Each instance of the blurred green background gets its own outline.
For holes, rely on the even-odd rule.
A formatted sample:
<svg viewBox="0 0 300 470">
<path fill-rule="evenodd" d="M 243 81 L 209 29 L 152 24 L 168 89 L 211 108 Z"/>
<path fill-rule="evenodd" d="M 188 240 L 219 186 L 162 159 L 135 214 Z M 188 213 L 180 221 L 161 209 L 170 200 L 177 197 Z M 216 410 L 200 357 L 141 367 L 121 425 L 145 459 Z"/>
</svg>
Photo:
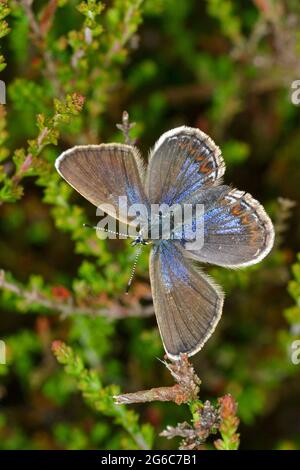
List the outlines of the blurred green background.
<svg viewBox="0 0 300 470">
<path fill-rule="evenodd" d="M 249 2 L 222 0 L 116 0 L 109 1 L 41 0 L 0 2 L 0 78 L 7 85 L 7 104 L 0 107 L 0 266 L 0 338 L 7 344 L 7 365 L 0 365 L 0 449 L 127 449 L 136 448 L 135 432 L 141 433 L 150 447 L 176 449 L 179 442 L 158 436 L 167 425 L 191 419 L 188 406 L 162 403 L 134 406 L 122 417 L 115 411 L 110 397 L 115 390 L 133 391 L 172 383 L 168 371 L 157 359 L 163 351 L 155 319 L 151 314 L 151 297 L 146 250 L 138 266 L 137 276 L 129 297 L 124 294 L 135 252 L 126 241 L 99 241 L 93 232 L 82 228 L 84 222 L 95 223 L 97 219 L 93 208 L 58 177 L 52 164 L 60 152 L 76 144 L 122 141 L 122 134 L 116 129 L 125 108 L 136 125 L 131 132 L 146 160 L 149 149 L 164 131 L 183 124 L 198 127 L 210 135 L 222 149 L 227 166 L 225 182 L 250 193 L 266 207 L 276 227 L 276 244 L 271 254 L 259 265 L 242 270 L 205 268 L 224 287 L 226 298 L 222 319 L 213 336 L 192 361 L 201 380 L 201 400 L 212 399 L 229 392 L 238 400 L 242 449 L 300 449 L 300 366 L 291 362 L 291 346 L 300 334 L 300 300 L 299 215 L 300 183 L 300 109 L 291 102 L 292 82 L 300 78 L 300 6 L 297 0 L 254 0 Z M 66 371 L 55 361 L 50 345 L 57 339 L 65 341 L 88 367 L 97 371 L 101 402 L 95 411 L 82 397 L 81 367 Z"/>
</svg>

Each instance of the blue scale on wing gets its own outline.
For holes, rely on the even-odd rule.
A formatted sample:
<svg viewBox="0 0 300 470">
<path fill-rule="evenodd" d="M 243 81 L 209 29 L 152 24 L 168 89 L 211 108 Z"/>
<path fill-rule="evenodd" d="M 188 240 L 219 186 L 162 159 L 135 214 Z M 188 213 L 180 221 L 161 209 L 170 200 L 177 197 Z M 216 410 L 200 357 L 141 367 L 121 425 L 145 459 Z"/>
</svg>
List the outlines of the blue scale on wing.
<svg viewBox="0 0 300 470">
<path fill-rule="evenodd" d="M 199 163 L 189 158 L 184 161 L 180 171 L 177 176 L 173 186 L 169 190 L 165 196 L 163 202 L 170 205 L 181 202 L 194 192 L 200 189 L 203 183 L 203 178 L 201 178 L 198 172 Z M 179 188 L 186 188 L 180 192 Z"/>
<path fill-rule="evenodd" d="M 128 205 L 136 204 L 137 203 L 141 204 L 144 202 L 141 198 L 140 188 L 134 186 L 128 181 L 126 181 L 126 194 L 128 201 Z"/>
<path fill-rule="evenodd" d="M 190 285 L 190 277 L 189 272 L 186 268 L 183 263 L 178 262 L 178 251 L 176 247 L 173 242 L 163 241 L 154 246 L 155 253 L 160 252 L 160 258 L 161 272 L 165 287 L 170 292 L 174 287 L 174 279 L 180 279 L 180 281 L 188 286 Z"/>
<path fill-rule="evenodd" d="M 185 223 L 176 227 L 173 232 L 173 238 L 174 240 L 178 240 L 183 242 L 187 241 L 191 241 L 195 239 L 196 231 L 199 228 L 201 221 L 197 221 L 194 217 L 191 222 Z"/>
<path fill-rule="evenodd" d="M 173 237 L 176 240 L 191 241 L 195 240 L 196 233 L 203 227 L 204 232 L 204 236 L 212 232 L 219 235 L 224 234 L 232 234 L 241 233 L 244 227 L 239 218 L 235 216 L 233 216 L 229 207 L 219 206 L 221 207 L 215 207 L 204 213 L 203 220 L 197 220 L 193 217 L 191 221 L 174 230 Z"/>
<path fill-rule="evenodd" d="M 239 217 L 233 216 L 230 207 L 220 206 L 222 207 L 217 207 L 210 210 L 204 214 L 204 233 L 208 233 L 214 225 L 219 226 L 214 232 L 218 234 L 227 233 L 237 233 L 242 232 L 243 226 Z"/>
</svg>

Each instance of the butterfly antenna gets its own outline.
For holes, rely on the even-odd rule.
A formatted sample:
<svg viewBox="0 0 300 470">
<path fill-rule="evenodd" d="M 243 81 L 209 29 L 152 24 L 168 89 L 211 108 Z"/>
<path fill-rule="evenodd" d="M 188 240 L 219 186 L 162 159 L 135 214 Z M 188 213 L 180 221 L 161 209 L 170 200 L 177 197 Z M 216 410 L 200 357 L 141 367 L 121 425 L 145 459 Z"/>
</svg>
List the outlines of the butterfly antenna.
<svg viewBox="0 0 300 470">
<path fill-rule="evenodd" d="M 139 245 L 141 246 L 138 246 L 136 254 L 133 265 L 129 281 L 128 282 L 126 290 L 126 293 L 127 295 L 129 291 L 135 274 L 138 261 L 140 254 L 141 254 L 143 245 Z"/>
<path fill-rule="evenodd" d="M 124 237 L 129 238 L 135 239 L 135 237 L 129 235 L 124 233 L 117 232 L 107 229 L 101 227 L 95 226 L 88 224 L 87 225 L 86 223 L 82 225 L 86 228 L 90 228 L 95 230 L 99 230 L 104 232 L 109 233 L 120 236 Z"/>
</svg>

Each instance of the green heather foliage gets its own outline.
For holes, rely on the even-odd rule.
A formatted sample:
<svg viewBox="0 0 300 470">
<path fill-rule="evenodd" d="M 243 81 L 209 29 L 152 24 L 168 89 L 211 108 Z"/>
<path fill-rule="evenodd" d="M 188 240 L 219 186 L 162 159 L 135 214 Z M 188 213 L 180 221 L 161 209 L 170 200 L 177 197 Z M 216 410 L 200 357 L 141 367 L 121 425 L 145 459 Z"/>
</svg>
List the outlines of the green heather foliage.
<svg viewBox="0 0 300 470">
<path fill-rule="evenodd" d="M 300 366 L 292 363 L 293 342 L 300 339 L 300 241 L 299 208 L 293 201 L 300 201 L 300 111 L 290 100 L 292 81 L 300 79 L 300 14 L 297 0 L 200 0 L 32 0 L 0 0 L 0 79 L 6 83 L 7 105 L 0 105 L 0 339 L 6 342 L 7 363 L 0 366 L 0 449 L 177 449 L 181 442 L 161 432 L 169 426 L 185 425 L 186 429 L 203 430 L 203 413 L 212 410 L 217 419 L 203 438 L 203 449 L 233 449 L 240 448 L 300 449 L 299 408 Z M 264 204 L 276 225 L 276 244 L 271 254 L 260 264 L 246 269 L 231 271 L 214 267 L 204 268 L 224 287 L 226 298 L 222 320 L 206 346 L 192 360 L 197 375 L 201 378 L 200 399 L 186 404 L 155 402 L 132 406 L 116 405 L 113 395 L 171 385 L 169 372 L 159 360 L 164 353 L 152 309 L 148 270 L 148 248 L 144 250 L 129 297 L 124 294 L 135 254 L 127 240 L 99 240 L 94 231 L 84 228 L 83 223 L 97 223 L 95 210 L 66 184 L 53 169 L 56 156 L 73 145 L 120 141 L 125 137 L 115 125 L 121 122 L 123 109 L 136 124 L 129 133 L 137 141 L 146 161 L 149 148 L 164 131 L 183 123 L 203 129 L 222 147 L 227 166 L 225 182 L 251 193 Z"/>
</svg>

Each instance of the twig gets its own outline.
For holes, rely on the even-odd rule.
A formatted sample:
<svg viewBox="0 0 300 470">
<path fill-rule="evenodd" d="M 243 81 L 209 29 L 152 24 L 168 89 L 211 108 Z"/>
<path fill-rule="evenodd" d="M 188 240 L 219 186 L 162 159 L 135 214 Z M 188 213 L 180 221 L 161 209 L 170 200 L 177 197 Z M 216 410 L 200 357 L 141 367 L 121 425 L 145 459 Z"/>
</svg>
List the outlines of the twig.
<svg viewBox="0 0 300 470">
<path fill-rule="evenodd" d="M 39 28 L 42 36 L 46 37 L 48 33 L 51 28 L 57 8 L 58 4 L 58 0 L 48 0 L 48 3 L 44 8 L 42 12 L 39 24 Z"/>
<path fill-rule="evenodd" d="M 183 439 L 180 445 L 180 450 L 198 450 L 210 435 L 216 433 L 220 425 L 221 420 L 220 417 L 219 408 L 212 405 L 208 400 L 203 405 L 199 403 L 197 413 L 197 417 L 192 425 L 186 422 L 180 423 L 176 426 L 168 426 L 164 431 L 160 433 L 160 436 L 170 439 L 177 437 L 182 437 Z"/>
<path fill-rule="evenodd" d="M 176 437 L 183 438 L 179 448 L 183 450 L 200 450 L 209 436 L 218 432 L 220 433 L 221 437 L 213 442 L 217 450 L 237 450 L 239 446 L 239 434 L 236 432 L 240 421 L 236 415 L 237 411 L 237 405 L 232 396 L 228 394 L 218 399 L 217 405 L 213 405 L 207 400 L 203 404 L 199 401 L 192 406 L 193 418 L 193 425 L 186 422 L 180 423 L 176 426 L 168 426 L 160 435 L 169 439 Z"/>
<path fill-rule="evenodd" d="M 32 6 L 33 0 L 20 0 L 21 5 L 22 5 L 29 22 L 30 29 L 36 44 L 37 45 L 42 38 L 39 26 L 35 18 L 34 14 L 32 10 Z"/>
<path fill-rule="evenodd" d="M 18 187 L 17 186 L 21 181 L 25 173 L 29 170 L 33 163 L 33 156 L 31 152 L 28 152 L 25 158 L 23 163 L 20 167 L 18 171 L 16 172 L 12 178 L 12 182 L 14 187 Z M 44 142 L 46 139 L 50 131 L 46 126 L 39 134 L 36 139 L 36 146 L 37 154 L 38 154 L 43 150 L 44 146 Z"/>
<path fill-rule="evenodd" d="M 62 121 L 65 123 L 67 118 L 71 116 L 76 115 L 81 111 L 84 103 L 84 97 L 74 92 L 72 95 L 66 95 L 64 102 L 59 102 L 54 105 L 55 109 L 53 117 L 46 120 L 43 115 L 37 115 L 37 121 L 40 125 L 40 131 L 36 138 L 28 142 L 28 148 L 24 152 L 23 163 L 16 170 L 11 180 L 12 182 L 12 189 L 16 189 L 19 184 L 30 168 L 34 167 L 34 165 L 36 158 L 42 151 L 46 145 L 53 143 L 53 139 L 51 139 L 51 134 L 56 140 L 57 136 L 56 134 L 59 125 Z"/>
<path fill-rule="evenodd" d="M 122 25 L 123 27 L 122 35 L 121 39 L 116 39 L 113 43 L 111 47 L 108 51 L 103 65 L 106 69 L 109 67 L 113 58 L 118 52 L 122 50 L 122 49 L 129 40 L 132 34 L 130 26 L 131 21 L 133 17 L 138 11 L 144 0 L 136 0 L 136 3 L 131 6 L 127 11 Z"/>
<path fill-rule="evenodd" d="M 125 144 L 130 145 L 135 145 L 135 139 L 130 138 L 130 133 L 131 129 L 137 124 L 135 122 L 131 123 L 130 123 L 129 119 L 129 115 L 127 111 L 123 111 L 122 118 L 122 123 L 120 124 L 116 124 L 117 128 L 122 131 L 124 138 L 124 140 Z"/>
<path fill-rule="evenodd" d="M 238 449 L 239 443 L 239 434 L 236 432 L 240 421 L 236 415 L 237 409 L 237 404 L 231 395 L 226 395 L 218 399 L 218 403 L 214 405 L 208 400 L 203 403 L 198 397 L 201 382 L 188 358 L 187 354 L 181 354 L 179 361 L 163 361 L 164 365 L 166 366 L 177 383 L 174 386 L 153 388 L 149 390 L 119 395 L 113 397 L 116 403 L 120 405 L 125 404 L 140 403 L 156 401 L 172 401 L 179 405 L 184 403 L 188 403 L 192 416 L 191 424 L 185 422 L 179 423 L 174 427 L 169 425 L 160 435 L 169 439 L 176 437 L 181 437 L 182 439 L 179 449 L 186 450 L 200 450 L 207 439 L 210 435 L 220 432 L 221 438 L 214 442 L 215 447 L 219 450 L 234 450 Z"/>
<path fill-rule="evenodd" d="M 284 234 L 288 228 L 288 222 L 292 215 L 293 209 L 297 204 L 295 201 L 285 198 L 279 197 L 277 200 L 278 206 L 275 223 L 276 242 L 276 246 L 279 246 L 281 244 Z"/>
<path fill-rule="evenodd" d="M 147 317 L 154 314 L 153 306 L 144 307 L 137 305 L 129 307 L 124 307 L 120 305 L 115 305 L 109 309 L 103 308 L 97 308 L 89 306 L 80 306 L 76 304 L 76 299 L 70 295 L 66 302 L 61 302 L 51 299 L 44 294 L 34 289 L 26 289 L 6 279 L 4 270 L 0 270 L 0 288 L 8 291 L 23 299 L 26 305 L 30 306 L 32 303 L 36 303 L 43 307 L 61 314 L 63 318 L 73 315 L 88 315 L 93 317 L 104 316 L 110 319 L 121 319 L 129 317 Z"/>
<path fill-rule="evenodd" d="M 56 64 L 51 51 L 46 48 L 46 37 L 51 27 L 57 6 L 57 0 L 50 0 L 43 10 L 40 23 L 36 19 L 32 8 L 33 0 L 19 0 L 20 4 L 22 5 L 29 22 L 33 42 L 39 51 L 44 60 L 44 67 L 43 69 L 45 77 L 51 82 L 55 90 L 56 96 L 62 98 L 63 94 L 60 83 L 57 77 Z"/>
<path fill-rule="evenodd" d="M 196 374 L 192 365 L 189 361 L 187 354 L 182 354 L 179 361 L 169 362 L 163 361 L 164 365 L 167 367 L 177 384 L 169 387 L 159 387 L 148 390 L 114 396 L 114 398 L 117 404 L 123 404 L 140 403 L 156 401 L 172 401 L 179 405 L 183 403 L 187 403 L 193 400 L 196 400 L 198 395 L 201 381 Z"/>
</svg>

